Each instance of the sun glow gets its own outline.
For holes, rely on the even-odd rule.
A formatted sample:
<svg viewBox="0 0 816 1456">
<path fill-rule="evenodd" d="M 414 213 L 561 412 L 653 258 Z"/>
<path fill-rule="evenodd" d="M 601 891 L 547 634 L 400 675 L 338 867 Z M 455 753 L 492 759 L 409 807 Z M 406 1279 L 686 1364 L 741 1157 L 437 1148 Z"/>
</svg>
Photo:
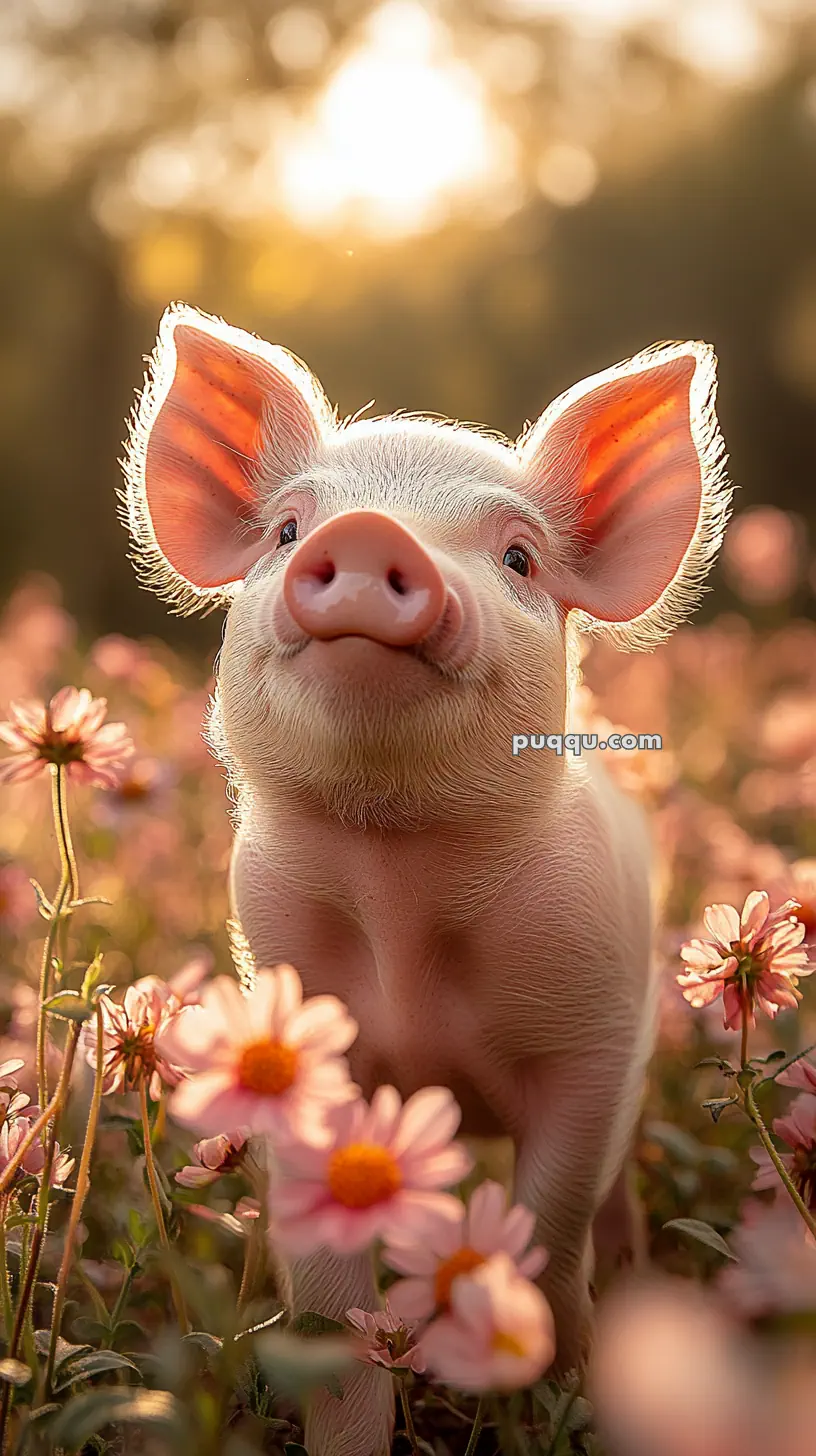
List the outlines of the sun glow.
<svg viewBox="0 0 816 1456">
<path fill-rule="evenodd" d="M 424 7 L 402 0 L 390 0 L 371 17 L 363 45 L 339 66 L 319 97 L 309 118 L 286 137 L 279 159 L 283 206 L 300 225 L 319 230 L 346 223 L 377 233 L 419 232 L 435 224 L 457 199 L 503 190 L 515 175 L 514 150 L 508 133 L 491 114 L 478 76 L 448 53 L 447 32 Z"/>
</svg>

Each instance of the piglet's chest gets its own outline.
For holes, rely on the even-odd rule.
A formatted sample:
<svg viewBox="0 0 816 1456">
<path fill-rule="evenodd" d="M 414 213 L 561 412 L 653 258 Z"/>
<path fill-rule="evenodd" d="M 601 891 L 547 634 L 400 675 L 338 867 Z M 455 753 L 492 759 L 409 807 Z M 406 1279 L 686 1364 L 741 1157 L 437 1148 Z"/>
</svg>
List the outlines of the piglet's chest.
<svg viewBox="0 0 816 1456">
<path fill-rule="evenodd" d="M 404 1094 L 424 1085 L 443 1082 L 468 1099 L 463 1082 L 484 1085 L 498 1066 L 560 1043 L 565 1016 L 577 1023 L 580 1005 L 577 989 L 573 1009 L 556 968 L 564 961 L 552 913 L 519 874 L 498 866 L 485 883 L 471 878 L 455 857 L 432 861 L 420 854 L 390 852 L 379 845 L 328 855 L 322 842 L 285 857 L 276 845 L 243 836 L 236 845 L 232 875 L 234 904 L 259 964 L 289 961 L 299 970 L 307 995 L 333 993 L 343 1000 L 361 1028 L 351 1055 L 353 1074 L 368 1090 L 382 1080 L 395 1083 Z"/>
</svg>

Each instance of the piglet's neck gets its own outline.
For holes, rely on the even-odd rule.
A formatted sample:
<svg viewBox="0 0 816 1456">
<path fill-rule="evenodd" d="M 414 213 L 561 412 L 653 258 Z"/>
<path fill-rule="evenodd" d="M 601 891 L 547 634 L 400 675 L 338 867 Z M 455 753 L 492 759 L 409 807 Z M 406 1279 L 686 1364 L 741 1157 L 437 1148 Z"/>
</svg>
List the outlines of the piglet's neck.
<svg viewBox="0 0 816 1456">
<path fill-rule="evenodd" d="M 409 826 L 385 827 L 371 822 L 361 825 L 343 820 L 319 806 L 294 796 L 270 795 L 254 798 L 248 812 L 241 816 L 241 834 L 259 843 L 277 847 L 284 843 L 290 863 L 324 864 L 328 872 L 350 860 L 373 870 L 387 864 L 413 865 L 425 874 L 440 866 L 459 865 L 460 875 L 468 866 L 478 878 L 482 869 L 522 862 L 544 838 L 558 838 L 576 787 L 565 772 L 558 783 L 550 783 L 540 795 L 534 790 L 524 803 L 491 804 L 483 800 L 461 815 L 415 822 Z"/>
</svg>

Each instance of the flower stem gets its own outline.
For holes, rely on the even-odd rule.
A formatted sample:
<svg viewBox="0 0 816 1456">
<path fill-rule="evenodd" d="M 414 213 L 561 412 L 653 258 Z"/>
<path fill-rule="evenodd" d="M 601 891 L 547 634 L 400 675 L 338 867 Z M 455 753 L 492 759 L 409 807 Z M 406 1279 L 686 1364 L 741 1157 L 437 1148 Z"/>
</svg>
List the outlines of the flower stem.
<svg viewBox="0 0 816 1456">
<path fill-rule="evenodd" d="M 485 1406 L 484 1397 L 481 1397 L 478 1404 L 473 1424 L 465 1452 L 465 1456 L 475 1456 L 477 1446 L 483 1423 Z"/>
<path fill-rule="evenodd" d="M 405 1377 L 401 1376 L 398 1380 L 401 1404 L 406 1432 L 411 1448 L 412 1456 L 420 1456 L 417 1435 L 410 1406 L 410 1401 Z"/>
<path fill-rule="evenodd" d="M 741 1035 L 741 1042 L 740 1061 L 741 1067 L 745 1067 L 748 1059 L 748 1046 L 749 1024 L 747 1012 L 747 1007 L 743 1003 L 743 1009 Z"/>
<path fill-rule="evenodd" d="M 146 1169 L 156 1223 L 161 1245 L 166 1254 L 170 1255 L 171 1248 L 165 1224 L 151 1138 L 151 1132 L 145 1080 L 142 1077 L 139 1087 L 140 1104 L 145 1153 Z M 168 1270 L 174 1306 L 179 1324 L 183 1334 L 189 1333 L 190 1327 L 183 1299 L 173 1272 Z"/>
<path fill-rule="evenodd" d="M 0 1182 L 0 1193 L 5 1192 L 5 1180 L 13 1175 L 32 1142 L 38 1129 L 45 1126 L 51 1116 L 53 1121 L 47 1131 L 44 1144 L 44 1163 L 40 1173 L 36 1204 L 36 1220 L 24 1275 L 21 1269 L 21 1281 L 18 1302 L 7 1348 L 7 1358 L 16 1359 L 23 1337 L 36 1283 L 48 1222 L 50 1189 L 54 1160 L 59 1116 L 70 1079 L 70 1074 L 81 1029 L 80 1023 L 72 1023 L 69 1031 L 63 1067 L 57 1090 L 51 1103 L 35 1124 L 7 1167 Z M 10 1384 L 4 1383 L 0 1403 L 0 1451 L 6 1451 L 6 1436 L 12 1389 Z"/>
<path fill-rule="evenodd" d="M 765 1149 L 769 1155 L 790 1197 L 812 1235 L 816 1238 L 816 1221 L 799 1194 L 774 1144 L 756 1104 L 752 1086 L 747 1086 L 744 1095 L 744 1105 L 750 1119 L 756 1128 Z"/>
<path fill-rule="evenodd" d="M 255 1277 L 257 1269 L 257 1231 L 253 1224 L 247 1235 L 240 1286 L 237 1301 L 236 1314 L 239 1321 L 242 1314 L 251 1297 L 255 1282 Z"/>
<path fill-rule="evenodd" d="M 5 1222 L 8 1215 L 8 1198 L 4 1196 L 0 1202 L 0 1279 L 2 1286 L 0 1293 L 4 1330 L 4 1335 L 7 1345 L 10 1340 L 13 1321 L 13 1313 L 8 1271 Z"/>
<path fill-rule="evenodd" d="M 75 1239 L 90 1181 L 90 1164 L 99 1120 L 104 1076 L 104 1026 L 101 1008 L 96 1006 L 96 1064 L 93 1091 L 89 1111 L 86 1131 L 68 1227 L 65 1235 L 62 1259 L 53 1303 L 51 1332 L 44 1381 L 45 1400 L 49 1401 L 56 1355 L 57 1344 L 73 1257 Z"/>
<path fill-rule="evenodd" d="M 52 789 L 52 811 L 61 864 L 61 877 L 53 905 L 44 946 L 40 972 L 39 999 L 36 1051 L 39 1103 L 43 1107 L 48 1099 L 46 1056 L 46 1036 L 47 1014 L 44 1004 L 51 993 L 52 959 L 57 936 L 73 901 L 78 897 L 78 874 L 73 849 L 67 811 L 65 768 L 61 765 L 51 765 Z"/>
</svg>

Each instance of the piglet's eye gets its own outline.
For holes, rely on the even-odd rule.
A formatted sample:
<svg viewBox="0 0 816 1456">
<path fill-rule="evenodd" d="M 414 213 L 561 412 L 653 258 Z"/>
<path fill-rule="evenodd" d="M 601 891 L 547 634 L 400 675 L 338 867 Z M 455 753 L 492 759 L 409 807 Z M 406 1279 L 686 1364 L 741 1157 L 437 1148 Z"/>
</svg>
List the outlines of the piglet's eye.
<svg viewBox="0 0 816 1456">
<path fill-rule="evenodd" d="M 297 540 L 297 523 L 293 520 L 287 522 L 282 526 L 279 537 L 279 546 L 285 546 L 291 544 Z"/>
<path fill-rule="evenodd" d="M 525 577 L 529 575 L 530 571 L 530 560 L 526 552 L 521 547 L 511 547 L 505 553 L 502 565 Z"/>
</svg>

